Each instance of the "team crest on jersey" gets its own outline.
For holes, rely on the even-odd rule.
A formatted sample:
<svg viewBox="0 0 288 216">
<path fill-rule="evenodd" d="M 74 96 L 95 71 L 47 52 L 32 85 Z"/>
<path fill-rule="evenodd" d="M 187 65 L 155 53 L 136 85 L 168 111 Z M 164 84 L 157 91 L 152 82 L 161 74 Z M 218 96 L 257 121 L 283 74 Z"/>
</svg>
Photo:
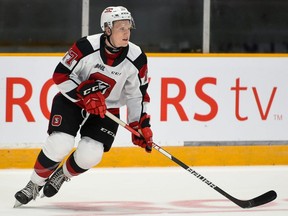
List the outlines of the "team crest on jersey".
<svg viewBox="0 0 288 216">
<path fill-rule="evenodd" d="M 51 126 L 59 127 L 61 125 L 62 121 L 62 116 L 60 115 L 54 115 L 52 118 L 51 124 L 53 125 Z"/>
</svg>

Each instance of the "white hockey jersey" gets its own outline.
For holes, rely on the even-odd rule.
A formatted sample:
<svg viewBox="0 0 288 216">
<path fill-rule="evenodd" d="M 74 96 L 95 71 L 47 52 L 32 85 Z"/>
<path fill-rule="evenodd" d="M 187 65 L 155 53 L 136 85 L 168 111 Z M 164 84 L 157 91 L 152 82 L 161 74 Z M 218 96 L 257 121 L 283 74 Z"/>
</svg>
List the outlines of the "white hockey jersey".
<svg viewBox="0 0 288 216">
<path fill-rule="evenodd" d="M 105 38 L 104 34 L 97 34 L 82 38 L 75 43 L 65 55 L 54 71 L 53 80 L 60 90 L 60 92 L 70 100 L 78 104 L 78 105 L 82 103 L 77 96 L 76 91 L 77 88 L 80 83 L 89 79 L 95 80 L 99 88 L 106 99 L 106 104 L 108 109 L 120 108 L 122 106 L 127 105 L 128 113 L 128 123 L 140 120 L 142 114 L 146 112 L 147 104 L 151 101 L 147 92 L 148 84 L 147 58 L 143 51 L 136 45 L 130 42 L 128 46 L 124 48 L 119 56 L 109 65 L 107 62 L 107 57 L 105 53 Z"/>
</svg>

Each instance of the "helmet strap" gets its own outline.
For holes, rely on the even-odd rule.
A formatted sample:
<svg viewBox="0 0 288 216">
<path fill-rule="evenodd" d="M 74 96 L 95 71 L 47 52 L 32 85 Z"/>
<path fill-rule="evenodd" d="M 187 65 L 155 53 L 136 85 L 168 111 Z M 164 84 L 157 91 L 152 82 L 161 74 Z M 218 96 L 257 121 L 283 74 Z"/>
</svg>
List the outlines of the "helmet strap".
<svg viewBox="0 0 288 216">
<path fill-rule="evenodd" d="M 112 43 L 110 39 L 110 37 L 112 33 L 112 30 L 110 35 L 106 35 L 107 40 L 108 42 L 111 46 L 112 47 L 108 46 L 105 42 L 105 47 L 109 52 L 113 53 L 117 53 L 123 48 L 121 47 L 115 47 Z"/>
</svg>

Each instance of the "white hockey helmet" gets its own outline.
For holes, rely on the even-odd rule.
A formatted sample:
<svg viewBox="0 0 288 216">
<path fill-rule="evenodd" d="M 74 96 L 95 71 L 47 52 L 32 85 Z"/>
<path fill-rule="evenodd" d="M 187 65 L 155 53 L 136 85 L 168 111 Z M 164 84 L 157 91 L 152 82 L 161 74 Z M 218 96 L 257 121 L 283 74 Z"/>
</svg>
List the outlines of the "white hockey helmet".
<svg viewBox="0 0 288 216">
<path fill-rule="evenodd" d="M 106 8 L 105 8 L 101 15 L 100 25 L 102 30 L 105 31 L 105 27 L 107 26 L 110 28 L 114 27 L 113 26 L 113 22 L 115 21 L 122 20 L 130 20 L 132 27 L 133 30 L 135 28 L 135 24 L 130 12 L 124 7 L 122 6 L 111 6 Z"/>
</svg>

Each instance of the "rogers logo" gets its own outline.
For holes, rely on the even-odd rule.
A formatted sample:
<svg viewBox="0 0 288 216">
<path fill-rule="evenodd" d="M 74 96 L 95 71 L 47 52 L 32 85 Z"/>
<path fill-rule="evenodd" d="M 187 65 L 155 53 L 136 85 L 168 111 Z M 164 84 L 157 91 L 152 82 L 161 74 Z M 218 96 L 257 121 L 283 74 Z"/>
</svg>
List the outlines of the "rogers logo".
<svg viewBox="0 0 288 216">
<path fill-rule="evenodd" d="M 159 101 L 160 111 L 160 121 L 164 122 L 168 121 L 169 115 L 173 112 L 177 114 L 181 121 L 189 121 L 193 119 L 197 121 L 204 122 L 210 121 L 216 118 L 222 105 L 215 96 L 213 97 L 211 93 L 207 93 L 205 89 L 207 87 L 215 89 L 215 92 L 219 88 L 216 77 L 204 77 L 198 80 L 195 85 L 189 86 L 181 79 L 173 77 L 162 77 L 160 81 L 160 98 L 155 98 L 154 94 L 152 97 Z M 248 102 L 244 98 L 245 94 L 250 94 L 252 106 L 256 108 L 256 113 L 253 114 L 256 115 L 263 121 L 267 120 L 269 116 L 274 115 L 274 120 L 282 120 L 283 117 L 281 113 L 276 114 L 269 111 L 273 108 L 273 104 L 277 102 L 276 99 L 278 87 L 269 87 L 268 94 L 259 96 L 263 89 L 256 86 L 249 87 L 242 84 L 240 78 L 236 78 L 235 82 L 231 84 L 227 90 L 232 99 L 234 100 L 229 102 L 232 108 L 231 113 L 233 113 L 232 117 L 239 121 L 245 121 L 249 120 L 249 117 L 243 108 L 243 104 Z M 27 122 L 35 122 L 36 120 L 34 116 L 35 106 L 30 105 L 30 101 L 32 97 L 37 91 L 32 87 L 32 83 L 27 79 L 19 77 L 16 78 L 8 77 L 6 79 L 6 98 L 5 102 L 6 109 L 5 118 L 5 122 L 14 122 L 14 117 L 18 115 L 14 109 L 17 106 Z M 54 83 L 52 79 L 50 79 L 45 82 L 40 90 L 39 107 L 44 117 L 49 120 L 50 112 L 50 106 L 48 102 L 48 94 Z M 189 114 L 191 107 L 187 108 L 183 103 L 184 99 L 187 99 L 187 89 L 195 91 L 195 95 L 198 99 L 209 107 L 208 111 L 200 109 L 195 112 L 192 117 Z M 112 89 L 116 81 L 110 80 L 103 75 L 97 75 L 106 81 L 100 85 L 100 89 L 105 91 L 105 96 L 110 94 L 110 88 L 107 88 L 107 83 Z M 14 89 L 19 87 L 23 88 L 21 97 L 14 95 Z M 178 89 L 177 95 L 171 96 L 170 91 L 172 87 Z M 168 107 L 173 107 L 173 111 L 168 112 Z M 224 100 L 227 98 L 220 93 L 219 97 L 225 97 Z M 277 99 L 283 101 L 283 96 Z M 151 103 L 151 105 L 157 105 Z"/>
</svg>

